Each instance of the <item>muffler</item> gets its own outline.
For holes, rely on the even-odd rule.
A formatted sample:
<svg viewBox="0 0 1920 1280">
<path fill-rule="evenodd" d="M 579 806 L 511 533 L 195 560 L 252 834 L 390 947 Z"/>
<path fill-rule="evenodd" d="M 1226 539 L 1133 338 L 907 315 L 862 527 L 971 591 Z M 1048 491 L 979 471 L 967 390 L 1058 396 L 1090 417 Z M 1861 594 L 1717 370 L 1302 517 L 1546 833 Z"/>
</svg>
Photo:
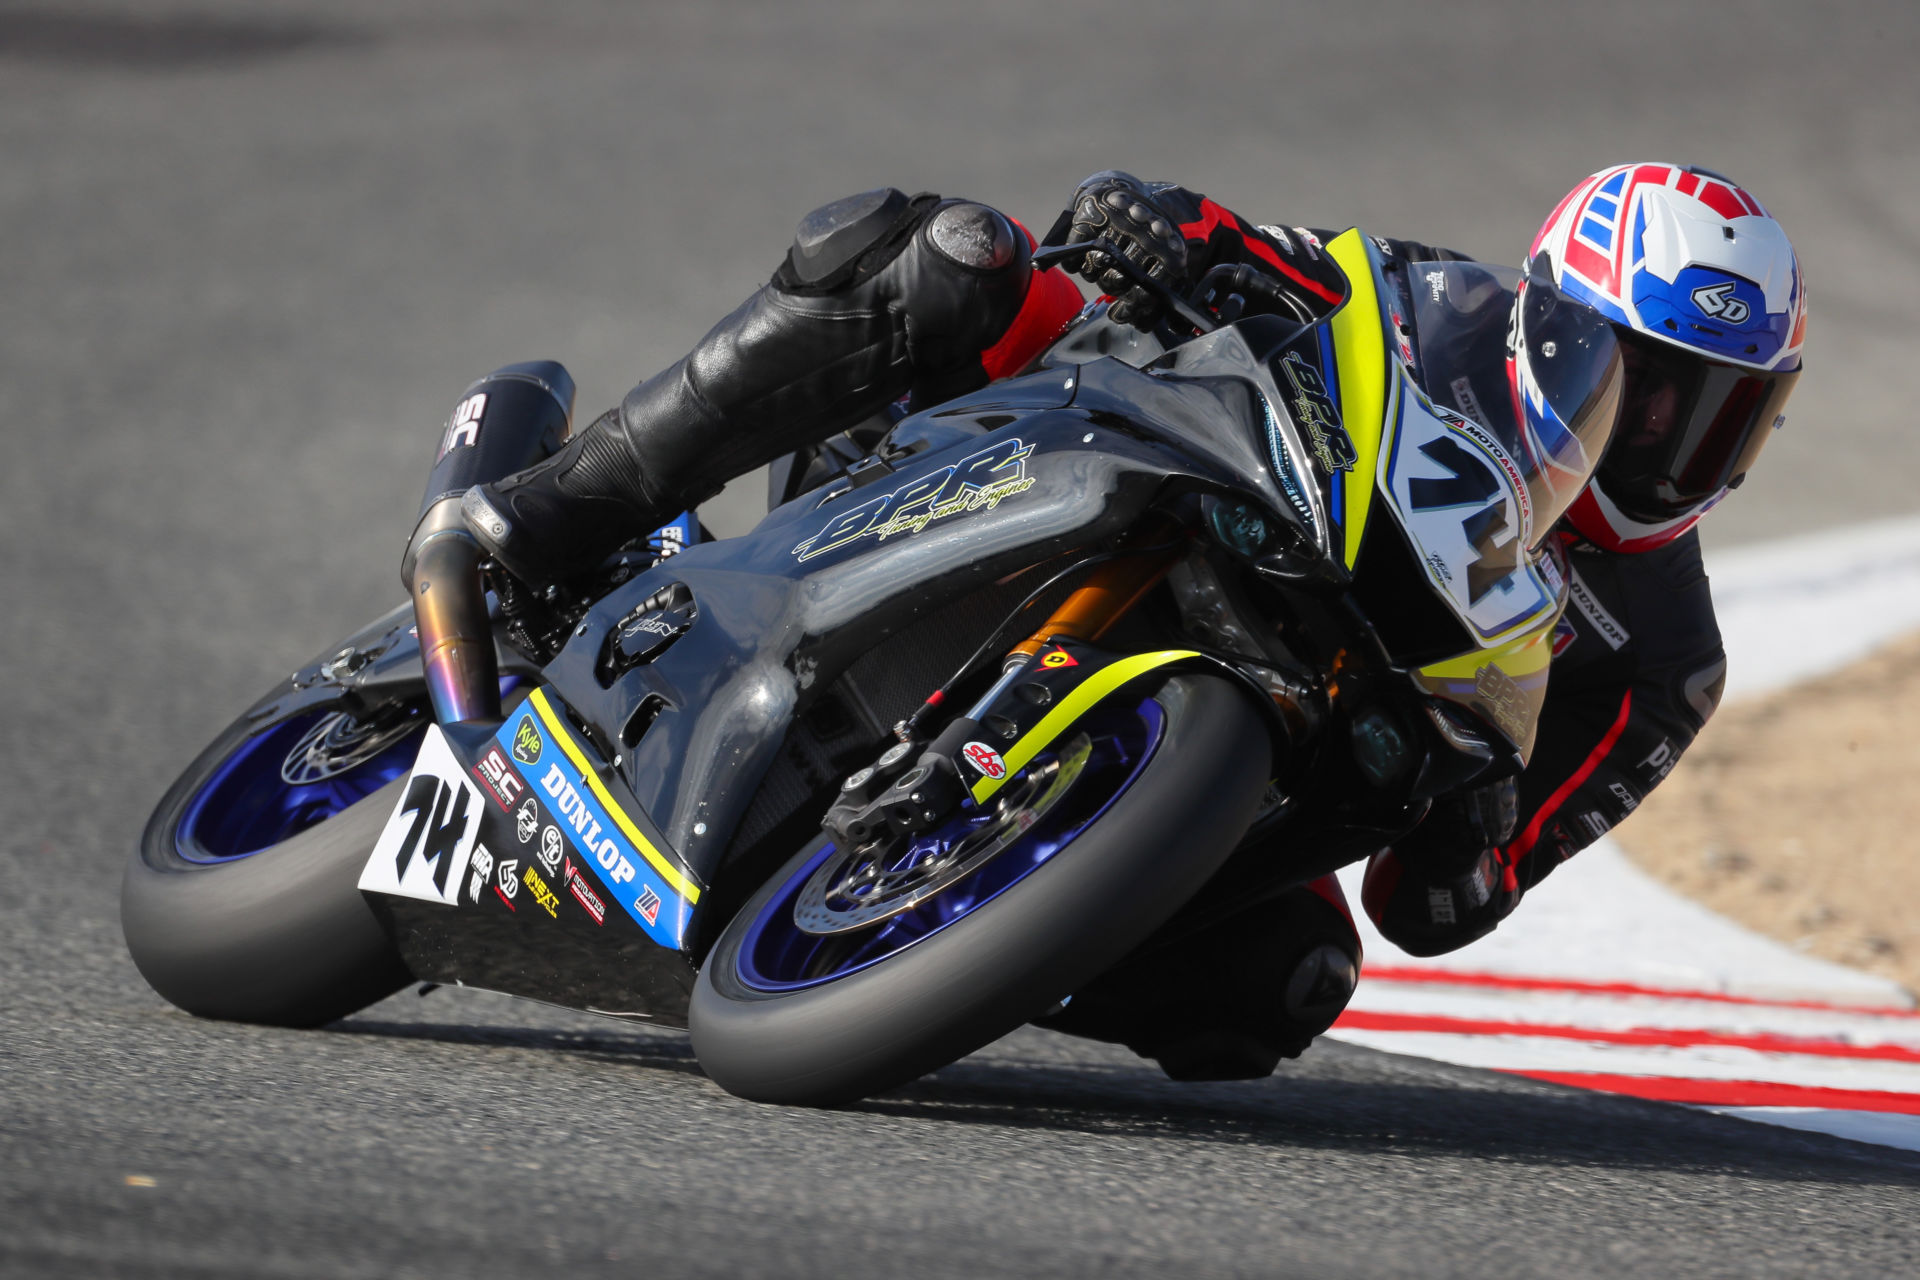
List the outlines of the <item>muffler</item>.
<svg viewBox="0 0 1920 1280">
<path fill-rule="evenodd" d="M 555 453 L 568 436 L 576 391 L 572 378 L 557 361 L 535 361 L 504 366 L 468 387 L 450 415 L 402 566 L 402 577 L 414 609 L 429 694 L 437 723 L 497 722 L 501 716 L 498 664 L 481 565 L 484 555 L 460 516 L 461 499 L 468 489 L 512 474 Z"/>
</svg>

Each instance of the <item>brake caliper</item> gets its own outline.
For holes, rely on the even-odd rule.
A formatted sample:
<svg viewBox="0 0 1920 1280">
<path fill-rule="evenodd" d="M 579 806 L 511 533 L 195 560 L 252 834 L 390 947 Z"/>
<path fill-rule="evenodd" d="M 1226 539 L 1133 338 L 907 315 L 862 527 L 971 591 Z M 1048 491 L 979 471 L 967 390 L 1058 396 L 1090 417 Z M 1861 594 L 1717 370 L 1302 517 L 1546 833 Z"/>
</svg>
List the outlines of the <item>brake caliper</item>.
<svg viewBox="0 0 1920 1280">
<path fill-rule="evenodd" d="M 931 747 L 905 741 L 890 748 L 872 765 L 848 777 L 837 800 L 823 819 L 823 827 L 848 849 L 891 835 L 916 833 L 932 829 L 958 809 L 966 797 L 966 789 L 952 760 Z M 918 747 L 922 753 L 909 769 L 908 761 Z"/>
</svg>

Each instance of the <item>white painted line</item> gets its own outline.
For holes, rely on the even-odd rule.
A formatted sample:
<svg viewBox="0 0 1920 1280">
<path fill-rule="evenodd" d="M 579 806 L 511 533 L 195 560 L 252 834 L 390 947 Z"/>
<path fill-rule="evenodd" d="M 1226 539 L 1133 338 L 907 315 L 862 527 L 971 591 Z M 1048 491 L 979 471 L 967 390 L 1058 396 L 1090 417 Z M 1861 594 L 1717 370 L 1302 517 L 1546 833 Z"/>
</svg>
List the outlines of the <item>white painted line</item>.
<svg viewBox="0 0 1920 1280">
<path fill-rule="evenodd" d="M 1793 1107 L 1743 1107 L 1709 1106 L 1701 1109 L 1739 1118 L 1817 1132 L 1861 1142 L 1920 1151 L 1920 1116 L 1896 1113 Z"/>
<path fill-rule="evenodd" d="M 1492 935 L 1460 951 L 1428 959 L 1412 959 L 1384 939 L 1359 911 L 1355 911 L 1368 963 L 1497 972 L 1576 980 L 1625 982 L 1656 988 L 1711 991 L 1778 1000 L 1810 1000 L 1867 1007 L 1912 1007 L 1912 1000 L 1896 983 L 1791 951 L 1671 892 L 1633 865 L 1610 839 L 1602 839 L 1553 872 Z M 1363 863 L 1339 873 L 1348 897 L 1357 906 Z"/>
<path fill-rule="evenodd" d="M 1523 1036 L 1363 1031 L 1348 1028 L 1337 1033 L 1340 1040 L 1365 1047 L 1471 1067 L 1514 1072 L 1582 1072 L 1625 1076 L 1680 1077 L 1699 1080 L 1748 1081 L 1797 1086 L 1920 1095 L 1920 1065 L 1766 1052 L 1720 1046 L 1677 1048 L 1618 1045 Z"/>
<path fill-rule="evenodd" d="M 1361 1012 L 1450 1017 L 1489 1022 L 1507 1021 L 1548 1026 L 1579 1026 L 1601 1031 L 1648 1029 L 1699 1030 L 1729 1034 L 1760 1034 L 1814 1038 L 1864 1046 L 1893 1045 L 1920 1050 L 1920 1019 L 1909 1016 L 1878 1017 L 1842 1009 L 1827 1010 L 1726 1004 L 1696 1000 L 1538 992 L 1488 991 L 1370 979 L 1362 984 L 1349 1009 Z"/>
<path fill-rule="evenodd" d="M 1788 540 L 1713 551 L 1706 558 L 1712 593 L 1728 657 L 1727 699 L 1749 698 L 1839 669 L 1920 626 L 1920 517 L 1910 517 L 1822 532 Z M 1845 618 L 1845 627 L 1835 627 L 1835 618 Z"/>
</svg>

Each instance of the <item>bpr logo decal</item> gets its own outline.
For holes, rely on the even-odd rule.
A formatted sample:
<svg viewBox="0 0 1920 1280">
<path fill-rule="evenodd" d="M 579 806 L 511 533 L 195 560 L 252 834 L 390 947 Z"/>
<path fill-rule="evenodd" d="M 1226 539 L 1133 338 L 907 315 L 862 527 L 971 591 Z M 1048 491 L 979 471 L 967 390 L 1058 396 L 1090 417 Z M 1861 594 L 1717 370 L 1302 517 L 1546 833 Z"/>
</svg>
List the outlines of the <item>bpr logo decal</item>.
<svg viewBox="0 0 1920 1280">
<path fill-rule="evenodd" d="M 1705 315 L 1732 325 L 1742 324 L 1750 317 L 1751 309 L 1747 302 L 1732 295 L 1736 285 L 1731 281 L 1724 281 L 1717 284 L 1702 286 L 1692 291 L 1689 296 L 1696 307 Z"/>
</svg>

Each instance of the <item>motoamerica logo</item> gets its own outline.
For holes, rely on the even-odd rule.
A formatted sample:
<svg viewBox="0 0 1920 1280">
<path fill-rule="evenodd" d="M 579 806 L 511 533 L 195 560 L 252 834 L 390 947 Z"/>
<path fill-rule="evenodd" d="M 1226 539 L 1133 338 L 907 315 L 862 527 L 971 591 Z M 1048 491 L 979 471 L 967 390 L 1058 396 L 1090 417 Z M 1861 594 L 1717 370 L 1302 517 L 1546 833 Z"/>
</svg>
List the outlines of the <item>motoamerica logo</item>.
<svg viewBox="0 0 1920 1280">
<path fill-rule="evenodd" d="M 952 465 L 919 478 L 891 492 L 868 501 L 835 518 L 824 529 L 794 547 L 793 554 L 803 561 L 867 538 L 882 540 L 897 534 L 921 532 L 928 524 L 957 514 L 996 507 L 999 502 L 1030 489 L 1036 481 L 1025 474 L 1025 461 L 1034 447 L 1014 437 L 996 443 Z"/>
</svg>

